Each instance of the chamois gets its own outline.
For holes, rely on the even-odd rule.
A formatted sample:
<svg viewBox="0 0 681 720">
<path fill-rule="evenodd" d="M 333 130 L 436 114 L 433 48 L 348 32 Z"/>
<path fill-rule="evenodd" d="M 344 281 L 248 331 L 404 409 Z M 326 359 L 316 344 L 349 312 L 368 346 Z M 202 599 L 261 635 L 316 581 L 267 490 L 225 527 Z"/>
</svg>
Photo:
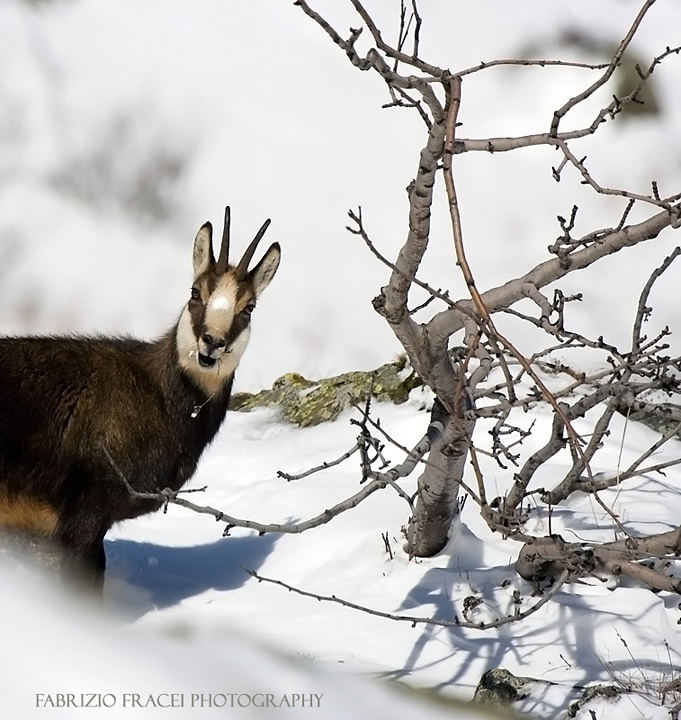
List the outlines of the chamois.
<svg viewBox="0 0 681 720">
<path fill-rule="evenodd" d="M 192 476 L 203 451 L 213 439 L 225 417 L 235 372 L 249 339 L 251 315 L 259 297 L 275 275 L 280 259 L 280 245 L 274 242 L 254 268 L 248 266 L 271 220 L 264 223 L 236 266 L 229 265 L 230 211 L 227 207 L 218 261 L 212 249 L 212 226 L 208 221 L 199 230 L 193 244 L 193 281 L 189 297 L 174 327 L 157 341 L 146 342 L 126 337 L 0 337 L 0 528 L 49 537 L 62 547 L 62 574 L 76 574 L 101 591 L 105 567 L 104 536 L 114 523 L 156 510 L 162 503 L 133 499 L 106 455 L 107 453 L 137 492 L 158 492 L 166 488 L 177 490 Z"/>
</svg>

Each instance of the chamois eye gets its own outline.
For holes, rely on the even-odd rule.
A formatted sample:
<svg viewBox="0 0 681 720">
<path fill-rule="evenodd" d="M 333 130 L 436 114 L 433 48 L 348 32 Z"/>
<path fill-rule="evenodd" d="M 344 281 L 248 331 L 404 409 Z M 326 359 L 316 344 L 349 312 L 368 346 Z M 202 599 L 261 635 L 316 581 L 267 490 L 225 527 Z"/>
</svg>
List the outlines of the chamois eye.
<svg viewBox="0 0 681 720">
<path fill-rule="evenodd" d="M 199 300 L 200 298 L 200 293 L 198 289 L 199 288 L 193 287 L 191 289 L 191 299 L 194 300 Z"/>
<path fill-rule="evenodd" d="M 251 314 L 255 308 L 255 303 L 249 303 L 244 309 L 243 311 L 245 314 L 250 316 Z"/>
</svg>

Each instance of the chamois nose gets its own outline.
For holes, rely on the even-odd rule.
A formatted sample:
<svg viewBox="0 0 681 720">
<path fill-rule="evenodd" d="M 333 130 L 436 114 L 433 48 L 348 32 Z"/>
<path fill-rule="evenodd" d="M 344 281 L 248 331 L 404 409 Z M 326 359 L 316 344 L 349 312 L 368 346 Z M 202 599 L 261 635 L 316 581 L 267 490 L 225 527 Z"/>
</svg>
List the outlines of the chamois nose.
<svg viewBox="0 0 681 720">
<path fill-rule="evenodd" d="M 224 348 L 226 344 L 224 339 L 214 338 L 210 333 L 205 333 L 201 335 L 201 339 L 205 345 L 207 350 L 211 352 L 216 349 Z"/>
</svg>

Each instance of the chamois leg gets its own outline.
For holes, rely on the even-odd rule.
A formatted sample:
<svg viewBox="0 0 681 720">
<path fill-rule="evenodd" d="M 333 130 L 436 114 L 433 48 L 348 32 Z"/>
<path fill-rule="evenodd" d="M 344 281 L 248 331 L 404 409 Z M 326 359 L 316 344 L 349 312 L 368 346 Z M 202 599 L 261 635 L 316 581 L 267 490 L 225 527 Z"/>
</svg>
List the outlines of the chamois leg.
<svg viewBox="0 0 681 720">
<path fill-rule="evenodd" d="M 106 561 L 102 535 L 94 541 L 85 542 L 85 539 L 81 536 L 74 542 L 69 538 L 62 535 L 60 539 L 63 550 L 63 556 L 61 566 L 62 577 L 71 584 L 76 583 L 79 587 L 100 597 L 103 591 L 105 567 Z"/>
<path fill-rule="evenodd" d="M 71 583 L 75 580 L 81 588 L 86 588 L 98 596 L 102 594 L 106 561 L 103 543 L 104 536 L 110 524 L 97 515 L 96 506 L 83 502 L 78 509 L 72 507 L 60 520 L 57 530 L 57 537 L 63 549 L 63 557 L 61 567 L 62 577 Z"/>
</svg>

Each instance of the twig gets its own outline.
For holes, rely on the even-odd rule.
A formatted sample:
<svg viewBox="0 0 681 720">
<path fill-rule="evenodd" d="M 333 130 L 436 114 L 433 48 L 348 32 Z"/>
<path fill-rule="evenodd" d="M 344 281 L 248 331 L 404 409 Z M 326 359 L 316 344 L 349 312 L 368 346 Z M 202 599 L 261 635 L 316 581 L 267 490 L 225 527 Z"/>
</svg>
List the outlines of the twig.
<svg viewBox="0 0 681 720">
<path fill-rule="evenodd" d="M 417 68 L 426 73 L 433 78 L 439 79 L 446 73 L 443 69 L 429 63 L 423 61 L 415 55 L 409 55 L 393 48 L 383 41 L 381 33 L 372 18 L 359 0 L 349 0 L 360 16 L 372 35 L 378 48 L 388 56 L 394 59 Z"/>
<path fill-rule="evenodd" d="M 599 194 L 609 196 L 618 196 L 631 200 L 645 202 L 664 209 L 671 212 L 672 204 L 680 199 L 681 195 L 678 193 L 663 199 L 656 198 L 654 195 L 645 195 L 624 190 L 604 187 L 597 183 L 588 171 L 584 163 L 585 158 L 579 159 L 571 152 L 566 142 L 562 140 L 558 139 L 556 144 L 564 154 L 565 158 L 580 172 L 585 182 Z"/>
<path fill-rule="evenodd" d="M 467 629 L 486 630 L 500 627 L 526 618 L 536 612 L 548 602 L 558 591 L 566 581 L 568 577 L 567 570 L 563 571 L 554 583 L 544 594 L 538 602 L 518 614 L 510 615 L 487 622 L 473 622 L 459 619 L 445 620 L 397 614 L 373 609 L 333 595 L 329 596 L 306 591 L 279 580 L 263 576 L 253 570 L 247 569 L 248 573 L 258 581 L 273 584 L 284 588 L 290 592 L 320 601 L 333 603 L 371 615 L 400 622 L 408 622 L 414 627 L 420 624 L 451 628 L 455 627 Z"/>
<path fill-rule="evenodd" d="M 355 445 L 336 459 L 331 461 L 326 461 L 319 465 L 297 474 L 290 474 L 280 470 L 277 472 L 277 476 L 282 478 L 289 482 L 300 479 L 329 468 L 340 464 L 350 457 L 359 450 L 359 444 L 355 442 Z"/>
<path fill-rule="evenodd" d="M 554 67 L 556 66 L 597 70 L 609 67 L 610 63 L 593 64 L 555 59 L 514 59 L 497 59 L 492 61 L 484 62 L 456 72 L 455 76 L 462 77 L 494 67 L 522 66 Z"/>
<path fill-rule="evenodd" d="M 364 485 L 361 490 L 343 501 L 325 510 L 320 514 L 302 522 L 285 524 L 279 523 L 263 523 L 235 517 L 210 506 L 200 506 L 178 497 L 178 492 L 167 488 L 160 492 L 139 492 L 132 487 L 127 479 L 104 446 L 102 446 L 103 451 L 112 467 L 132 498 L 140 500 L 155 501 L 161 504 L 172 504 L 180 506 L 200 514 L 205 514 L 213 516 L 217 522 L 224 522 L 226 526 L 223 535 L 228 535 L 231 528 L 238 527 L 253 530 L 261 534 L 269 533 L 298 534 L 327 523 L 337 516 L 355 507 L 376 491 L 384 488 L 389 484 L 387 479 L 383 480 L 375 479 Z"/>
<path fill-rule="evenodd" d="M 641 347 L 641 330 L 642 324 L 646 316 L 646 304 L 653 285 L 658 278 L 668 269 L 671 264 L 681 253 L 681 247 L 676 247 L 673 251 L 663 262 L 659 267 L 654 270 L 645 285 L 639 298 L 632 336 L 632 353 L 639 351 Z"/>
<path fill-rule="evenodd" d="M 654 58 L 647 71 L 639 74 L 639 80 L 637 84 L 626 96 L 619 98 L 614 98 L 612 102 L 600 110 L 589 126 L 568 132 L 554 133 L 548 132 L 515 137 L 467 138 L 458 139 L 455 144 L 454 153 L 460 153 L 473 151 L 492 152 L 505 152 L 521 148 L 539 145 L 556 145 L 558 140 L 564 141 L 582 138 L 595 133 L 608 117 L 613 118 L 628 104 L 635 101 L 644 84 L 659 63 L 672 54 L 679 55 L 681 51 L 681 46 L 671 48 L 667 47 L 664 52 Z M 564 158 L 561 165 L 568 161 Z"/>
<path fill-rule="evenodd" d="M 589 97 L 599 88 L 608 81 L 618 66 L 625 51 L 638 29 L 645 15 L 649 9 L 655 2 L 655 0 L 646 0 L 629 30 L 621 42 L 605 72 L 600 78 L 582 92 L 572 98 L 554 113 L 549 133 L 553 138 L 557 135 L 559 124 L 562 118 L 574 107 Z"/>
<path fill-rule="evenodd" d="M 352 234 L 360 236 L 372 253 L 384 264 L 394 272 L 400 274 L 411 283 L 416 284 L 430 294 L 432 298 L 438 299 L 444 302 L 450 307 L 454 307 L 455 303 L 450 299 L 448 291 L 444 293 L 433 288 L 426 283 L 415 277 L 410 277 L 393 263 L 380 253 L 368 235 L 364 227 L 362 215 L 362 209 L 360 205 L 356 214 L 353 210 L 348 210 L 348 215 L 357 227 L 346 226 L 346 230 Z"/>
<path fill-rule="evenodd" d="M 340 514 L 355 507 L 375 492 L 388 486 L 396 490 L 411 506 L 412 500 L 396 483 L 398 479 L 409 475 L 444 430 L 442 423 L 435 420 L 429 424 L 426 433 L 414 447 L 404 461 L 385 472 L 370 470 L 371 479 L 360 491 L 309 519 L 296 523 L 264 523 L 235 517 L 210 506 L 201 506 L 178 497 L 178 492 L 167 488 L 159 492 L 139 492 L 133 488 L 104 445 L 102 449 L 109 463 L 133 499 L 155 501 L 162 505 L 175 504 L 200 514 L 212 515 L 217 521 L 226 523 L 225 536 L 234 527 L 250 529 L 262 534 L 269 533 L 298 534 L 327 523 Z"/>
</svg>

